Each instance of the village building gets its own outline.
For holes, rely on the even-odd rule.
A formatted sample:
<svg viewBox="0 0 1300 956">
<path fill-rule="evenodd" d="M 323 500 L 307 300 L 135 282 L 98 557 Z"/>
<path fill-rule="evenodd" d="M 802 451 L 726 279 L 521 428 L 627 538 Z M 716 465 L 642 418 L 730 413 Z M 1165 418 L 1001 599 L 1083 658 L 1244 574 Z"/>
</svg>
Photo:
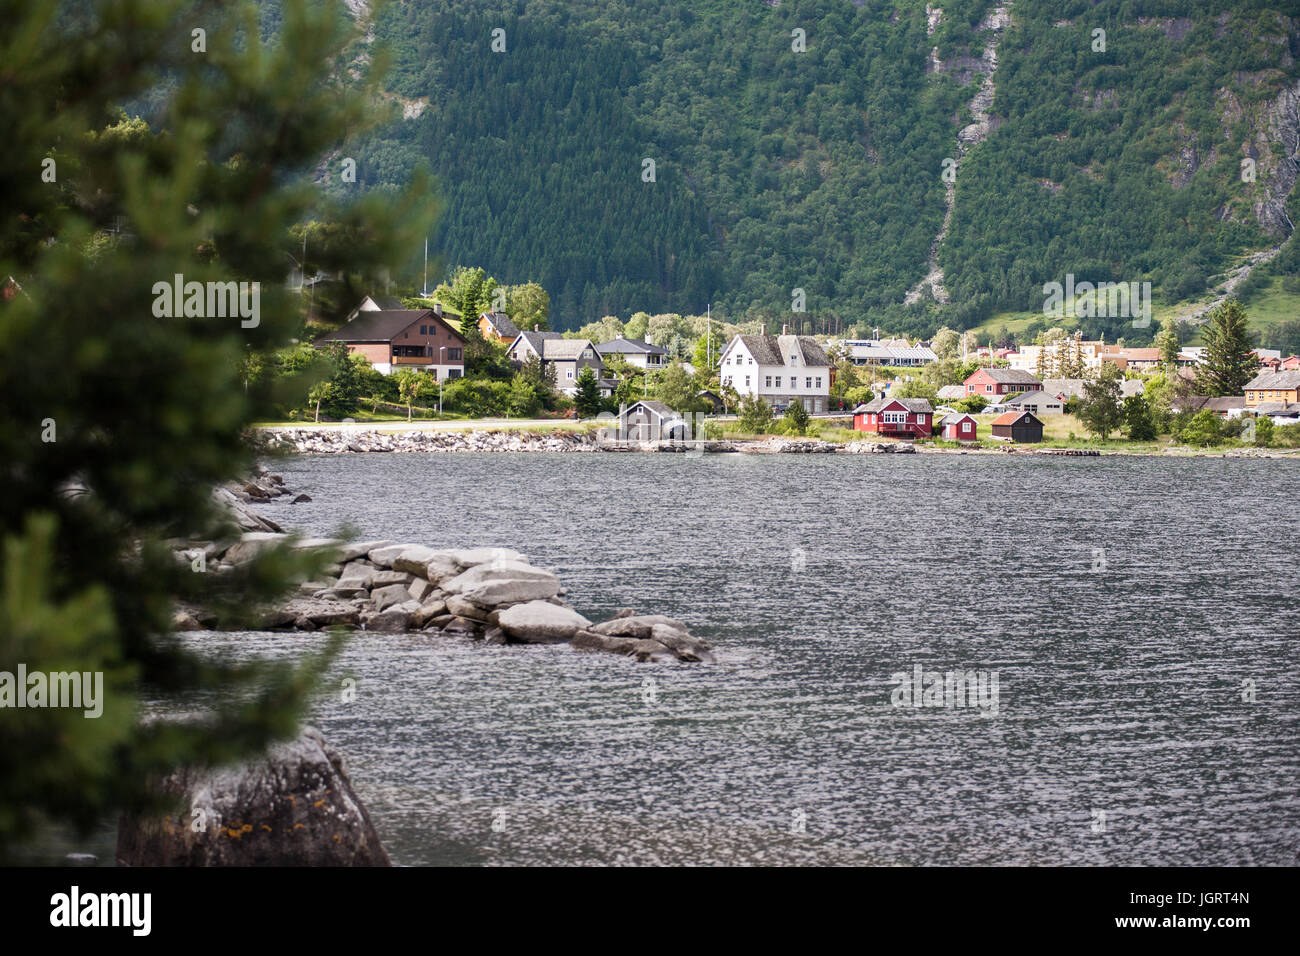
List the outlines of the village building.
<svg viewBox="0 0 1300 956">
<path fill-rule="evenodd" d="M 1274 371 L 1262 372 L 1244 386 L 1246 408 L 1252 408 L 1264 402 L 1280 402 L 1288 404 L 1300 402 L 1300 370 L 1293 371 Z"/>
<path fill-rule="evenodd" d="M 605 376 L 605 368 L 594 345 L 588 339 L 566 338 L 557 332 L 520 332 L 507 351 L 507 357 L 512 361 L 521 364 L 536 355 L 546 369 L 554 369 L 556 390 L 572 397 L 577 391 L 577 379 L 583 368 L 591 368 L 597 378 L 600 395 L 609 397 L 618 383 Z"/>
<path fill-rule="evenodd" d="M 1159 348 L 1122 348 L 1118 346 L 1104 346 L 1100 356 L 1102 362 L 1109 362 L 1116 365 L 1121 371 L 1132 370 L 1141 372 L 1153 370 L 1162 364 L 1163 359 Z"/>
<path fill-rule="evenodd" d="M 692 430 L 680 414 L 661 402 L 653 400 L 643 400 L 620 408 L 618 432 L 617 437 L 622 440 L 643 442 L 680 439 L 690 439 Z"/>
<path fill-rule="evenodd" d="M 653 371 L 664 369 L 669 363 L 669 354 L 667 349 L 642 340 L 626 339 L 620 334 L 614 339 L 596 346 L 597 351 L 604 361 L 617 354 L 631 366 L 642 370 Z"/>
<path fill-rule="evenodd" d="M 991 431 L 995 437 L 1007 439 L 1015 442 L 1030 443 L 1041 442 L 1043 438 L 1043 423 L 1031 413 L 1026 411 L 1010 411 L 1001 415 L 991 423 Z"/>
<path fill-rule="evenodd" d="M 1044 390 L 1034 390 L 1010 397 L 1003 402 L 1010 410 L 1022 410 L 1038 415 L 1059 415 L 1064 413 L 1064 400 L 1060 397 Z"/>
<path fill-rule="evenodd" d="M 1239 418 L 1246 408 L 1246 400 L 1244 396 L 1223 396 L 1219 397 L 1197 396 L 1181 396 L 1171 400 L 1171 409 L 1175 412 L 1198 412 L 1207 408 L 1221 418 Z"/>
<path fill-rule="evenodd" d="M 946 439 L 960 441 L 977 441 L 978 424 L 975 418 L 968 414 L 954 412 L 943 416 L 937 423 L 941 436 Z"/>
<path fill-rule="evenodd" d="M 881 340 L 846 340 L 842 343 L 847 351 L 849 359 L 854 365 L 877 365 L 914 367 L 926 365 L 938 361 L 937 356 L 928 346 L 920 344 L 912 345 L 904 339 Z"/>
<path fill-rule="evenodd" d="M 947 385 L 940 387 L 937 391 L 937 398 L 942 401 L 950 401 L 959 400 L 965 397 L 967 393 L 965 387 L 961 385 Z"/>
<path fill-rule="evenodd" d="M 1027 371 L 1011 369 L 980 367 L 963 381 L 966 395 L 982 394 L 987 397 L 1004 395 L 1042 389 L 1042 384 L 1039 379 Z"/>
<path fill-rule="evenodd" d="M 916 398 L 896 398 L 882 397 L 856 407 L 853 412 L 853 426 L 855 430 L 873 433 L 886 437 L 903 438 L 931 438 L 933 426 L 933 408 L 927 400 Z"/>
<path fill-rule="evenodd" d="M 424 370 L 433 373 L 440 381 L 463 376 L 465 338 L 448 323 L 439 312 L 429 309 L 384 309 L 368 295 L 343 326 L 316 339 L 313 345 L 320 347 L 336 342 L 344 344 L 350 353 L 360 354 L 378 371 L 386 375 L 403 368 Z"/>
<path fill-rule="evenodd" d="M 502 344 L 512 343 L 518 335 L 520 331 L 505 313 L 492 311 L 483 313 L 477 319 L 479 331 L 485 340 Z"/>
<path fill-rule="evenodd" d="M 811 414 L 828 412 L 828 399 L 831 376 L 831 365 L 825 352 L 813 336 L 781 335 L 737 335 L 723 349 L 720 365 L 722 384 L 730 384 L 739 394 L 759 397 L 778 410 L 798 401 Z"/>
<path fill-rule="evenodd" d="M 1256 417 L 1269 417 L 1275 425 L 1292 425 L 1300 422 L 1300 403 L 1264 402 L 1251 409 Z"/>
</svg>

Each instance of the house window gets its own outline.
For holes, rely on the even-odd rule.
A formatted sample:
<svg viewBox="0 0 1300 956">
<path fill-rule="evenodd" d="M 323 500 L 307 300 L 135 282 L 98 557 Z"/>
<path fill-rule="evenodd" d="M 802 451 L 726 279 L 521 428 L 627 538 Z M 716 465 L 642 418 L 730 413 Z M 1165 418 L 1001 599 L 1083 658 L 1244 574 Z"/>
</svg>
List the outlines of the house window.
<svg viewBox="0 0 1300 956">
<path fill-rule="evenodd" d="M 986 385 L 985 388 L 986 392 L 993 392 L 993 386 L 991 385 Z"/>
<path fill-rule="evenodd" d="M 806 377 L 805 383 L 805 388 L 812 389 L 812 377 Z"/>
<path fill-rule="evenodd" d="M 822 386 L 822 379 L 820 376 L 816 377 L 816 387 L 819 388 Z"/>
<path fill-rule="evenodd" d="M 747 388 L 750 384 L 750 376 L 745 376 L 745 385 Z"/>
<path fill-rule="evenodd" d="M 765 387 L 771 387 L 772 383 L 772 376 L 765 376 Z"/>
<path fill-rule="evenodd" d="M 566 377 L 570 379 L 574 378 L 574 371 L 572 370 L 568 370 L 566 374 Z"/>
<path fill-rule="evenodd" d="M 782 384 L 782 377 L 778 375 L 775 379 L 775 387 L 780 388 Z"/>
<path fill-rule="evenodd" d="M 449 360 L 458 361 L 462 360 L 462 348 L 447 348 L 447 356 Z"/>
</svg>

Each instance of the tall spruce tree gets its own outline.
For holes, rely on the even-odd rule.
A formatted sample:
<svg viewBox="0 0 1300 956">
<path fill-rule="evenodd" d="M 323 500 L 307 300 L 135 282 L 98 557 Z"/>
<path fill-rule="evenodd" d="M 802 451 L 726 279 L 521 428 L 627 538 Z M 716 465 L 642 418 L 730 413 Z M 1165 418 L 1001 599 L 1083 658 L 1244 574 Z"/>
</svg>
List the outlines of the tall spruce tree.
<svg viewBox="0 0 1300 956">
<path fill-rule="evenodd" d="M 329 653 L 300 664 L 224 663 L 197 656 L 171 635 L 173 608 L 182 599 L 206 605 L 230 622 L 244 621 L 282 593 L 293 576 L 319 568 L 324 556 L 277 548 L 227 574 L 213 574 L 211 562 L 176 560 L 173 539 L 231 539 L 238 531 L 212 499 L 213 486 L 246 473 L 254 458 L 243 436 L 256 406 L 241 374 L 251 356 L 285 346 L 301 325 L 300 297 L 286 288 L 293 223 L 328 220 L 349 236 L 346 258 L 320 264 L 366 283 L 403 262 L 432 222 L 427 178 L 420 176 L 401 194 L 333 205 L 310 180 L 316 167 L 337 178 L 341 162 L 317 166 L 353 133 L 382 118 L 375 85 L 343 77 L 357 62 L 359 33 L 340 4 L 284 0 L 274 45 L 261 39 L 255 3 L 195 4 L 172 0 L 102 0 L 92 5 L 18 0 L 7 5 L 1 44 L 0 125 L 7 131 L 0 169 L 0 276 L 13 277 L 0 309 L 0 535 L 3 539 L 0 600 L 0 671 L 97 671 L 105 674 L 101 718 L 59 708 L 0 708 L 0 860 L 47 821 L 90 827 L 116 810 L 151 806 L 147 780 L 180 765 L 210 765 L 257 753 L 271 740 L 289 736 Z M 141 720 L 141 696 L 174 695 L 205 711 L 201 720 Z M 249 283 L 240 315 L 213 314 L 210 283 Z M 175 279 L 203 285 L 175 309 Z M 127 119 L 119 107 L 130 102 L 147 112 Z"/>
<path fill-rule="evenodd" d="M 1241 395 L 1246 384 L 1257 374 L 1259 363 L 1249 338 L 1247 314 L 1241 304 L 1234 299 L 1223 303 L 1211 311 L 1203 330 L 1205 346 L 1204 361 L 1196 370 L 1197 393 L 1213 397 Z"/>
</svg>

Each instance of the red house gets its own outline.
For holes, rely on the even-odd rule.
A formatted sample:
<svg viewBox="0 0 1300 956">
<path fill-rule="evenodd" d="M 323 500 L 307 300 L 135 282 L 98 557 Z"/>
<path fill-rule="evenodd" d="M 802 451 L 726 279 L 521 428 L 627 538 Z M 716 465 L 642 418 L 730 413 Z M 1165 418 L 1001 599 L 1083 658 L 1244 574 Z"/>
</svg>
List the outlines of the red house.
<svg viewBox="0 0 1300 956">
<path fill-rule="evenodd" d="M 1022 370 L 982 367 L 973 372 L 963 383 L 967 395 L 979 394 L 989 396 L 1011 394 L 1042 389 L 1042 383 L 1032 373 Z"/>
<path fill-rule="evenodd" d="M 933 410 L 929 402 L 923 398 L 878 398 L 854 409 L 854 429 L 889 437 L 904 438 L 931 438 Z"/>
<path fill-rule="evenodd" d="M 977 441 L 977 422 L 970 414 L 947 414 L 938 423 L 943 438 L 951 440 L 964 441 Z"/>
</svg>

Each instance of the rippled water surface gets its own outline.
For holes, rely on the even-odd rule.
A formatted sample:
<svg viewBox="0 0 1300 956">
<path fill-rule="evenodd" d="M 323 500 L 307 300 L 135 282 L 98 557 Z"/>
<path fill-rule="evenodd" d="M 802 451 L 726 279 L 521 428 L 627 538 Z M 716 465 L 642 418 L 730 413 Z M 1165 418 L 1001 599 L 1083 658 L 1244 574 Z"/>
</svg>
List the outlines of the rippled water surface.
<svg viewBox="0 0 1300 956">
<path fill-rule="evenodd" d="M 1065 459 L 977 456 L 374 455 L 299 457 L 274 466 L 311 504 L 266 506 L 266 513 L 308 533 L 327 534 L 347 521 L 363 536 L 450 546 L 510 545 L 561 574 L 574 607 L 595 620 L 622 607 L 677 616 L 722 652 L 719 665 L 649 665 L 557 647 L 485 647 L 463 639 L 356 634 L 338 667 L 358 679 L 358 700 L 323 699 L 313 719 L 340 753 L 398 864 L 857 862 L 887 864 L 1295 864 L 1300 861 L 1300 633 L 1295 602 L 1300 463 L 1272 460 Z M 997 671 L 999 710 L 893 706 L 891 674 L 922 669 Z M 292 655 L 318 645 L 314 635 L 259 634 L 198 637 L 208 648 Z"/>
</svg>

